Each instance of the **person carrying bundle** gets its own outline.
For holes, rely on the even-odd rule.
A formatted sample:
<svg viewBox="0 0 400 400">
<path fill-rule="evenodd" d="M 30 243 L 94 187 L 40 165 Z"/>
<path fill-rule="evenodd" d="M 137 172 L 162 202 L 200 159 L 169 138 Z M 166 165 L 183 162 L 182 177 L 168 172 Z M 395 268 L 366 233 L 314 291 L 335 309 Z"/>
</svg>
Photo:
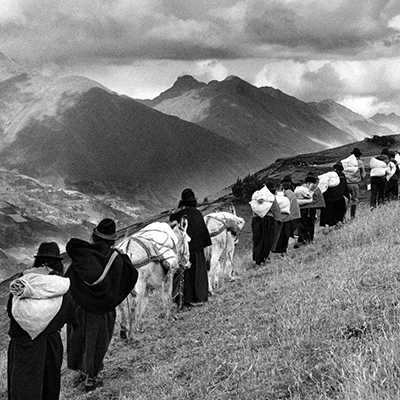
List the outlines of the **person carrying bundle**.
<svg viewBox="0 0 400 400">
<path fill-rule="evenodd" d="M 354 219 L 356 215 L 356 211 L 359 199 L 360 187 L 361 182 L 365 179 L 366 174 L 365 167 L 363 162 L 360 158 L 362 154 L 359 148 L 355 147 L 350 156 L 345 159 L 341 161 L 344 168 L 343 172 L 346 178 L 350 196 L 350 217 Z"/>
</svg>

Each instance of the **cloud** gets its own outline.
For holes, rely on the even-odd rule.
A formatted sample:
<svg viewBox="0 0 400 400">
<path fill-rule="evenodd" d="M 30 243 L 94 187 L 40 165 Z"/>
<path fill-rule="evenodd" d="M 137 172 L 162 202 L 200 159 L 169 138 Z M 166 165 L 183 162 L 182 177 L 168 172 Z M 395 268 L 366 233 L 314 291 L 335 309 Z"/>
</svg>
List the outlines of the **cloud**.
<svg viewBox="0 0 400 400">
<path fill-rule="evenodd" d="M 0 51 L 19 59 L 33 59 L 38 62 L 85 63 L 93 61 L 126 64 L 142 59 L 173 59 L 188 60 L 268 57 L 273 54 L 280 57 L 300 58 L 304 57 L 325 58 L 329 55 L 337 57 L 345 55 L 353 57 L 379 52 L 389 55 L 393 52 L 398 52 L 398 19 L 400 4 L 386 0 L 365 0 L 361 2 L 350 0 L 317 0 L 313 1 L 287 0 L 266 1 L 262 0 L 215 0 L 211 3 L 207 0 L 186 1 L 182 0 L 169 1 L 165 0 L 39 0 L 2 0 L 6 11 L 0 19 L 0 31 L 3 41 Z"/>
<path fill-rule="evenodd" d="M 120 91 L 124 86 L 120 76 L 132 79 L 125 86 L 130 88 L 129 92 L 140 96 L 139 91 L 155 94 L 158 89 L 166 90 L 180 74 L 190 73 L 200 80 L 224 79 L 228 75 L 237 75 L 255 84 L 259 83 L 276 87 L 289 94 L 308 101 L 330 98 L 340 101 L 347 99 L 376 99 L 364 103 L 376 107 L 378 103 L 387 104 L 397 98 L 396 91 L 400 89 L 397 76 L 400 64 L 400 2 L 396 0 L 212 0 L 64 0 L 0 0 L 0 52 L 17 60 L 38 66 L 51 66 L 51 70 L 78 72 Z"/>
<path fill-rule="evenodd" d="M 271 86 L 279 89 L 288 94 L 307 102 L 330 99 L 347 106 L 351 105 L 351 109 L 359 113 L 372 115 L 377 112 L 389 112 L 394 111 L 400 115 L 400 76 L 397 72 L 400 65 L 400 58 L 395 59 L 386 59 L 351 61 L 338 60 L 334 61 L 324 60 L 312 60 L 304 62 L 285 60 L 287 61 L 276 60 L 267 63 L 256 76 L 254 82 L 255 86 Z"/>
</svg>

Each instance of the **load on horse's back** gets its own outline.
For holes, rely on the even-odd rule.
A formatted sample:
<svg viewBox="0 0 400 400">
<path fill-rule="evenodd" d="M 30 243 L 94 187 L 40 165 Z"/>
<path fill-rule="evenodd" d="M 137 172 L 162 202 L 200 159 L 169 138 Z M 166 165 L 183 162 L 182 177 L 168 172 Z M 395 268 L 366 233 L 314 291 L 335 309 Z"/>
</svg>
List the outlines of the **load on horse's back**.
<svg viewBox="0 0 400 400">
<path fill-rule="evenodd" d="M 138 279 L 133 292 L 119 308 L 121 316 L 121 337 L 126 338 L 132 331 L 132 326 L 139 331 L 144 311 L 148 301 L 149 288 L 161 289 L 162 299 L 167 318 L 169 318 L 172 305 L 172 283 L 174 274 L 180 266 L 189 267 L 189 238 L 186 232 L 188 223 L 186 218 L 182 218 L 179 224 L 173 227 L 167 222 L 155 222 L 150 224 L 126 238 L 118 244 L 117 249 L 128 255 L 138 272 Z M 128 322 L 126 314 L 128 314 Z"/>
<path fill-rule="evenodd" d="M 223 211 L 218 211 L 205 215 L 204 219 L 211 237 L 212 245 L 206 249 L 206 257 L 209 264 L 209 270 L 208 274 L 209 282 L 209 290 L 211 293 L 220 286 L 220 280 L 226 278 L 234 280 L 234 270 L 233 259 L 235 247 L 237 243 L 240 232 L 243 227 L 245 222 L 243 218 L 237 216 L 234 206 L 230 206 L 229 212 Z"/>
</svg>

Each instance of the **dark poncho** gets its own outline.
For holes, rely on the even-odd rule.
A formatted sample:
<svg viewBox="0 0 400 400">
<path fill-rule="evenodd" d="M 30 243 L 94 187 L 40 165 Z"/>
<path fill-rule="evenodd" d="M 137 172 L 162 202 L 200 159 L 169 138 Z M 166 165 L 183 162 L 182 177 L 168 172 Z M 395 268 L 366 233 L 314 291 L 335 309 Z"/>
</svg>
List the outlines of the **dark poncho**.
<svg viewBox="0 0 400 400">
<path fill-rule="evenodd" d="M 101 241 L 93 244 L 79 239 L 73 238 L 66 244 L 66 250 L 72 261 L 65 275 L 70 278 L 71 282 L 70 290 L 73 298 L 83 309 L 95 314 L 104 314 L 110 312 L 123 301 L 134 287 L 138 277 L 138 273 L 127 255 L 123 254 L 118 254 L 114 261 L 107 275 L 103 281 L 93 286 L 87 285 L 94 283 L 102 274 L 114 250 L 106 243 Z"/>
</svg>

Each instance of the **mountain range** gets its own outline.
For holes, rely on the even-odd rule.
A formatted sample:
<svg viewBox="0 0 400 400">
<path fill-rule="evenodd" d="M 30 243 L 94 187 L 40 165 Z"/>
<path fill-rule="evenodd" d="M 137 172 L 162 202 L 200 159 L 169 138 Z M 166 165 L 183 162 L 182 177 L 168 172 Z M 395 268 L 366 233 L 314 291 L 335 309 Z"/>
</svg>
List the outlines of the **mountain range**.
<svg viewBox="0 0 400 400">
<path fill-rule="evenodd" d="M 331 100 L 315 103 L 306 103 L 271 87 L 258 88 L 236 76 L 205 84 L 187 75 L 178 78 L 173 86 L 152 100 L 141 100 L 118 94 L 95 81 L 79 76 L 54 77 L 28 68 L 0 53 L 0 181 L 2 200 L 0 207 L 0 279 L 31 257 L 40 241 L 54 239 L 64 245 L 70 236 L 87 237 L 96 222 L 104 216 L 113 217 L 121 228 L 176 206 L 182 190 L 187 187 L 193 187 L 201 203 L 209 204 L 227 191 L 237 178 L 255 173 L 273 175 L 288 169 L 301 175 L 312 160 L 319 160 L 315 152 L 332 152 L 332 159 L 338 156 L 336 149 L 347 151 L 356 144 L 364 145 L 374 136 L 389 136 L 400 132 L 400 116 L 378 114 L 368 119 Z"/>
<path fill-rule="evenodd" d="M 258 88 L 236 76 L 205 84 L 189 76 L 179 77 L 173 86 L 152 100 L 139 100 L 119 95 L 95 81 L 79 76 L 54 77 L 41 74 L 22 65 L 0 53 L 0 167 L 27 175 L 60 188 L 76 190 L 88 194 L 116 196 L 147 204 L 149 212 L 176 205 L 181 191 L 186 187 L 192 187 L 200 199 L 214 195 L 240 177 L 257 171 L 279 158 L 321 150 L 353 142 L 375 134 L 393 134 L 396 124 L 381 120 L 367 119 L 334 102 L 306 103 L 271 87 Z"/>
</svg>

